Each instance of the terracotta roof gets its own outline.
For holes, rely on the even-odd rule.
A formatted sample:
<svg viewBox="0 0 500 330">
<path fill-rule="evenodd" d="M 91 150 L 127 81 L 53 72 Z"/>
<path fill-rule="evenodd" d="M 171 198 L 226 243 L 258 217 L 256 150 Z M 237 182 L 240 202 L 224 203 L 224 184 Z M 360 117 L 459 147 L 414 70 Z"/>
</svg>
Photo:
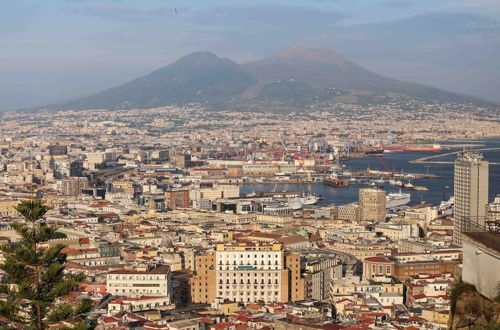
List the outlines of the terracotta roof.
<svg viewBox="0 0 500 330">
<path fill-rule="evenodd" d="M 210 326 L 211 327 L 219 329 L 223 329 L 228 328 L 235 325 L 233 324 L 235 323 L 228 322 L 224 322 L 222 323 L 217 323 Z"/>
<path fill-rule="evenodd" d="M 284 244 L 291 244 L 304 242 L 308 242 L 308 239 L 303 236 L 299 235 L 295 235 L 293 236 L 283 237 L 277 240 Z"/>
<path fill-rule="evenodd" d="M 376 256 L 374 257 L 369 257 L 364 259 L 364 261 L 372 262 L 385 263 L 393 263 L 393 262 L 389 260 L 382 257 Z"/>
<path fill-rule="evenodd" d="M 105 323 L 111 323 L 118 322 L 118 319 L 117 319 L 113 317 L 105 317 L 101 320 Z"/>
</svg>

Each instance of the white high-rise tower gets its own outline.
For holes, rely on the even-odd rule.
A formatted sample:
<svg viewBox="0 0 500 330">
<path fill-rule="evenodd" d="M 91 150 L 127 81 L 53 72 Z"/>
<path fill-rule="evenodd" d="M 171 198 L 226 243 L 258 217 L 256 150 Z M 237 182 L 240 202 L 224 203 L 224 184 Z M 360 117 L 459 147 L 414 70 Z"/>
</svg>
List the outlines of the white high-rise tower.
<svg viewBox="0 0 500 330">
<path fill-rule="evenodd" d="M 482 154 L 469 150 L 460 152 L 455 162 L 454 177 L 454 195 L 455 199 L 454 214 L 454 229 L 453 242 L 460 245 L 462 244 L 462 232 L 481 230 L 485 226 L 486 206 L 488 203 L 488 192 L 489 186 L 488 179 L 489 173 L 488 162 L 484 160 Z"/>
</svg>

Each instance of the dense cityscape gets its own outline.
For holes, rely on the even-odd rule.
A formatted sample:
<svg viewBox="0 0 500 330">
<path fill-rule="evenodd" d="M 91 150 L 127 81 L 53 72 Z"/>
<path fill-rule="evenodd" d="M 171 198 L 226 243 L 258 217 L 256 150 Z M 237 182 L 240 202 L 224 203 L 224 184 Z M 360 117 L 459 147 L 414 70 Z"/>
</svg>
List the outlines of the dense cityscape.
<svg viewBox="0 0 500 330">
<path fill-rule="evenodd" d="M 499 114 L 491 111 L 487 122 L 479 106 L 448 103 L 395 100 L 389 103 L 363 106 L 339 104 L 305 113 L 282 113 L 214 111 L 198 105 L 114 111 L 98 110 L 47 112 L 4 112 L 1 119 L 1 241 L 14 247 L 25 239 L 17 224 L 31 219 L 23 209 L 27 201 L 42 201 L 48 209 L 40 214 L 41 226 L 56 226 L 51 236 L 34 244 L 39 251 L 59 247 L 66 276 L 81 276 L 65 293 L 52 299 L 42 321 L 47 328 L 146 329 L 434 329 L 498 323 L 498 297 L 500 196 L 488 201 L 488 161 L 471 148 L 481 146 L 480 140 L 499 137 Z M 433 177 L 432 173 L 397 173 L 392 169 L 352 172 L 341 165 L 345 160 L 362 157 L 378 157 L 407 150 L 426 151 L 434 155 L 453 151 L 455 171 L 454 196 L 436 205 L 411 201 L 408 191 L 428 188 L 418 185 L 418 178 Z M 344 205 L 317 205 L 324 197 L 300 191 L 276 191 L 276 184 L 288 182 L 324 185 L 336 191 L 348 186 L 359 186 L 359 201 Z M 30 315 L 30 301 L 6 290 L 1 299 L 22 315 Z M 9 284 L 14 278 L 9 267 L 16 254 L 3 248 L 3 280 Z M 22 328 L 20 320 L 3 312 L 0 321 L 3 326 Z M 254 183 L 269 185 L 266 192 L 242 192 L 243 186 Z M 385 186 L 401 187 L 400 193 L 386 193 Z M 465 141 L 454 145 L 442 141 Z"/>
<path fill-rule="evenodd" d="M 0 13 L 0 330 L 500 330 L 500 0 L 170 0 L 3 0 Z"/>
</svg>

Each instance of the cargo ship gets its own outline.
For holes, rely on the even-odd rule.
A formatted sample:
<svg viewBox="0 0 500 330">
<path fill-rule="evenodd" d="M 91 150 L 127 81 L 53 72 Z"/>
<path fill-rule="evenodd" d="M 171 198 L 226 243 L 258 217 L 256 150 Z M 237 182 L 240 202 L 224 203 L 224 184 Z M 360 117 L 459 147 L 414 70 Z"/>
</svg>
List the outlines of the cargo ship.
<svg viewBox="0 0 500 330">
<path fill-rule="evenodd" d="M 383 156 L 384 152 L 384 149 L 378 149 L 374 150 L 370 150 L 365 152 L 365 155 L 370 156 Z"/>
<path fill-rule="evenodd" d="M 386 151 L 390 151 L 388 152 L 395 151 L 440 151 L 444 149 L 439 145 L 441 144 L 434 144 L 432 145 L 413 145 L 407 146 L 409 145 L 403 146 L 384 146 L 379 149 L 382 153 Z M 369 151 L 365 153 L 367 154 L 372 152 L 373 151 Z"/>
<path fill-rule="evenodd" d="M 426 145 L 420 146 L 408 146 L 403 149 L 406 151 L 441 151 L 442 149 L 442 148 L 439 144 L 435 144 L 431 146 L 424 146 Z"/>
<path fill-rule="evenodd" d="M 343 179 L 338 178 L 336 175 L 333 175 L 323 180 L 323 183 L 326 185 L 334 187 L 347 187 L 348 185 L 348 181 Z"/>
</svg>

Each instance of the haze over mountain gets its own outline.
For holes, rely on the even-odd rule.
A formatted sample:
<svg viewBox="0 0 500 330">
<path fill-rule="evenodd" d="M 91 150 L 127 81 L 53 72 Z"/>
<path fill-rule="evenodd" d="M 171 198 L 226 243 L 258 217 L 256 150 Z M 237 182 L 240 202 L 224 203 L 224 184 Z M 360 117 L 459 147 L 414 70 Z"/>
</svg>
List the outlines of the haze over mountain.
<svg viewBox="0 0 500 330">
<path fill-rule="evenodd" d="M 360 94 L 372 96 L 389 95 L 399 95 L 411 98 L 459 102 L 473 102 L 482 103 L 479 99 L 449 92 L 423 85 L 390 79 L 374 73 L 330 50 L 311 46 L 300 45 L 285 50 L 267 59 L 240 65 L 228 59 L 220 58 L 209 52 L 196 52 L 185 56 L 171 64 L 124 84 L 96 94 L 65 103 L 46 107 L 50 109 L 95 109 L 100 108 L 113 109 L 150 108 L 167 105 L 197 102 L 209 105 L 223 106 L 229 104 L 253 104 L 265 102 L 282 103 L 289 105 L 302 105 L 329 100 L 344 95 L 356 96 Z"/>
<path fill-rule="evenodd" d="M 151 108 L 176 103 L 199 102 L 229 97 L 241 93 L 248 87 L 256 82 L 251 76 L 244 72 L 240 66 L 231 60 L 220 58 L 209 52 L 195 52 L 183 57 L 177 61 L 144 76 L 140 77 L 120 86 L 108 89 L 100 93 L 56 106 L 54 108 L 92 109 L 97 108 L 121 109 L 136 108 Z"/>
</svg>

